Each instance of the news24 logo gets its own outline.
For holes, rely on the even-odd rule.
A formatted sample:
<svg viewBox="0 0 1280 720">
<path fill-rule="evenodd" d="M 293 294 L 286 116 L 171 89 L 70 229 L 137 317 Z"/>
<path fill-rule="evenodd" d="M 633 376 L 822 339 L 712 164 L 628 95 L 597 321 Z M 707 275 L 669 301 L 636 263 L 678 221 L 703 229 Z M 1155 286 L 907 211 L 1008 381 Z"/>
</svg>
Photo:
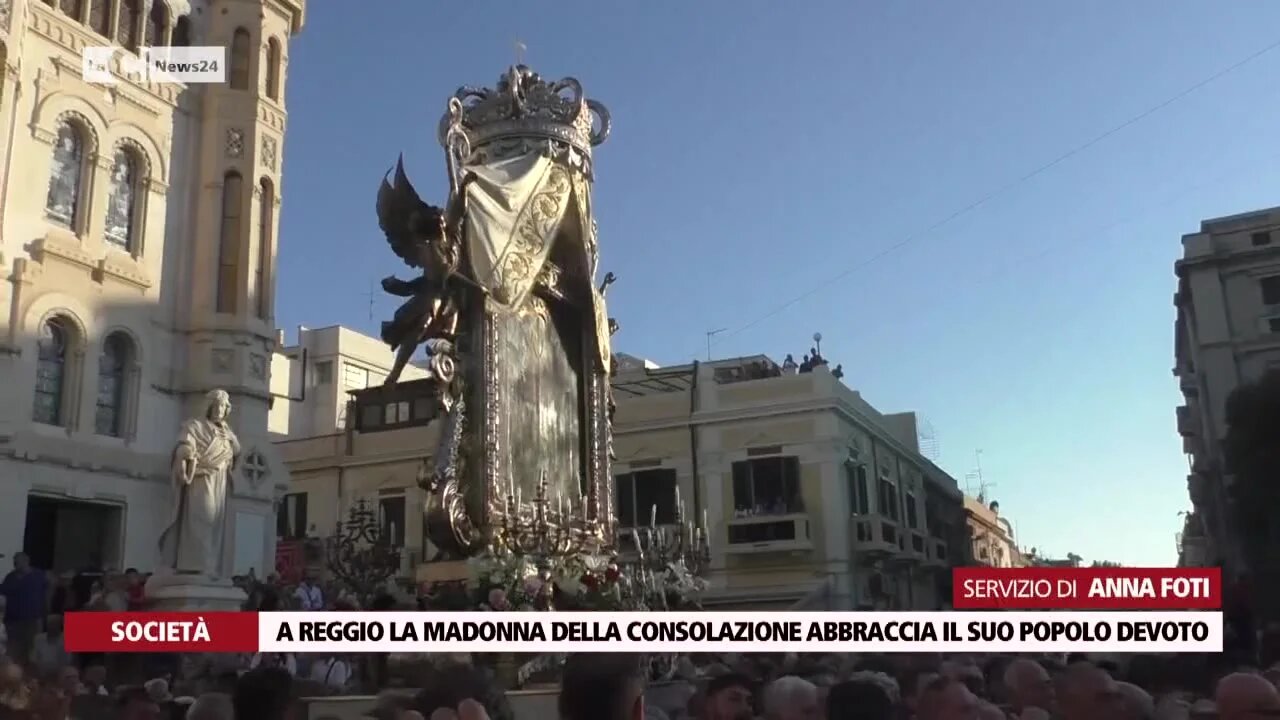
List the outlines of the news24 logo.
<svg viewBox="0 0 1280 720">
<path fill-rule="evenodd" d="M 197 84 L 222 83 L 226 81 L 225 66 L 226 49 L 221 46 L 195 47 L 154 47 L 140 48 L 136 53 L 125 48 L 113 46 L 90 46 L 82 49 L 82 74 L 87 83 L 115 85 L 120 77 L 136 82 Z"/>
</svg>

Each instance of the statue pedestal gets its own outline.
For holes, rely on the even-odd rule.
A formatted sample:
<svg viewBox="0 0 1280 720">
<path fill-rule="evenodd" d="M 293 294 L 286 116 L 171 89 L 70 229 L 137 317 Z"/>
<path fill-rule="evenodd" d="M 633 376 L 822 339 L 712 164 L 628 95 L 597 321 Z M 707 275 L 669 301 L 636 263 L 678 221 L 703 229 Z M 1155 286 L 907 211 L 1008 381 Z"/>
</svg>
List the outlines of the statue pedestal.
<svg viewBox="0 0 1280 720">
<path fill-rule="evenodd" d="M 248 597 L 245 592 L 228 581 L 218 581 L 197 575 L 164 575 L 156 574 L 148 580 L 145 590 L 151 609 L 158 611 L 240 611 Z"/>
</svg>

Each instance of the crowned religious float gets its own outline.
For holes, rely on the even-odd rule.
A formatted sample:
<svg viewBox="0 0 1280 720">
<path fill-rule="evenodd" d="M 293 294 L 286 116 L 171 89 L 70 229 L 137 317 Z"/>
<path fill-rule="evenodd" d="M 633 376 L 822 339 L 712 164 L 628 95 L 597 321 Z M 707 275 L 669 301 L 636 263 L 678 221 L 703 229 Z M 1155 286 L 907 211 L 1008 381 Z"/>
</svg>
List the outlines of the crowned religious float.
<svg viewBox="0 0 1280 720">
<path fill-rule="evenodd" d="M 444 208 L 431 206 L 417 195 L 401 162 L 381 185 L 377 202 L 378 220 L 392 250 L 418 274 L 411 279 L 386 278 L 383 289 L 406 300 L 382 329 L 382 337 L 398 354 L 387 384 L 393 384 L 418 347 L 425 347 L 443 424 L 440 443 L 420 479 L 429 496 L 427 533 L 443 559 L 467 561 L 477 590 L 506 590 L 506 602 L 543 609 L 595 605 L 597 591 L 614 585 L 615 607 L 666 599 L 666 577 L 628 575 L 619 562 L 611 469 L 612 373 L 615 365 L 609 338 L 617 326 L 607 315 L 605 295 L 613 275 L 597 285 L 599 249 L 592 203 L 593 150 L 607 139 L 611 125 L 606 107 L 587 97 L 576 78 L 548 81 L 521 64 L 510 68 L 492 88 L 462 87 L 448 102 L 438 135 L 445 152 L 450 194 Z M 651 527 L 636 534 L 636 557 L 661 552 L 689 587 L 696 585 L 687 566 L 706 555 L 706 529 L 684 520 L 678 529 Z"/>
<path fill-rule="evenodd" d="M 428 493 L 427 532 L 441 559 L 465 565 L 467 579 L 442 584 L 427 596 L 428 606 L 455 609 L 659 609 L 696 603 L 708 550 L 706 528 L 681 515 L 679 527 L 637 529 L 621 553 L 613 507 L 611 428 L 614 406 L 609 382 L 615 365 L 609 339 L 618 326 L 607 314 L 605 296 L 613 274 L 598 283 L 599 246 L 593 208 L 594 150 L 609 137 L 610 114 L 571 77 L 551 82 L 521 64 L 510 68 L 492 88 L 463 87 L 449 100 L 438 134 L 445 152 L 450 194 L 443 208 L 421 200 L 400 162 L 381 186 L 377 201 L 378 220 L 392 250 L 414 271 L 415 277 L 384 279 L 383 290 L 406 299 L 381 332 L 398 356 L 386 383 L 393 385 L 418 347 L 424 347 L 444 430 L 420 481 Z"/>
</svg>

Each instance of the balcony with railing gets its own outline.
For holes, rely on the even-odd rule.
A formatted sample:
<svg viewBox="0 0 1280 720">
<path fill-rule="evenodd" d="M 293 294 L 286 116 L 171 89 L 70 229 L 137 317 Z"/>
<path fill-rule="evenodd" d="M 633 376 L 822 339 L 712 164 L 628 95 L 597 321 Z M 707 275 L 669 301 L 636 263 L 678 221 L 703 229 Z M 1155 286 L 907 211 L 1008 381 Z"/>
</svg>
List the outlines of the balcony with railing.
<svg viewBox="0 0 1280 720">
<path fill-rule="evenodd" d="M 901 530 L 895 522 L 875 515 L 860 515 L 852 517 L 853 545 L 856 558 L 860 562 L 867 563 L 898 558 L 905 556 L 905 544 Z"/>
</svg>

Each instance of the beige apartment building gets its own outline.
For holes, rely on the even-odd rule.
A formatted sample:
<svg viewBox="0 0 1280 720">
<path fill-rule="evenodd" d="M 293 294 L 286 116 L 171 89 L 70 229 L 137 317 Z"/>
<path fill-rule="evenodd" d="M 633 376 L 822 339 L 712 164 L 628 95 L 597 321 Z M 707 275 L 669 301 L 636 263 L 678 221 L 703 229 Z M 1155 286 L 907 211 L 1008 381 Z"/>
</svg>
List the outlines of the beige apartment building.
<svg viewBox="0 0 1280 720">
<path fill-rule="evenodd" d="M 267 431 L 270 359 L 275 345 L 274 300 L 289 41 L 303 28 L 304 0 L 0 0 L 0 275 L 0 511 L 0 554 L 28 551 L 37 566 L 63 570 L 88 566 L 153 568 L 158 556 L 155 543 L 171 505 L 170 460 L 180 422 L 202 408 L 205 392 L 218 387 L 229 392 L 244 458 L 229 510 L 233 518 L 232 549 L 236 570 L 261 569 L 274 557 L 273 502 L 289 483 Z M 194 85 L 150 82 L 113 68 L 114 84 L 96 84 L 83 77 L 83 48 L 117 45 L 116 63 L 150 46 L 223 46 L 226 50 L 226 83 Z"/>
<path fill-rule="evenodd" d="M 964 495 L 963 503 L 971 546 L 971 558 L 975 564 L 1004 568 L 1025 566 L 1029 563 L 1018 546 L 1014 526 L 1008 518 L 1001 515 L 999 503 L 995 501 L 988 502 L 982 495 L 976 498 Z"/>
<path fill-rule="evenodd" d="M 936 608 L 949 599 L 950 566 L 968 558 L 968 537 L 961 496 L 954 480 L 919 453 L 914 414 L 882 415 L 823 368 L 811 373 L 784 374 L 765 356 L 665 368 L 621 355 L 615 389 L 616 507 L 624 553 L 631 546 L 631 527 L 675 524 L 677 492 L 692 515 L 706 518 L 712 539 L 710 603 L 734 607 L 833 607 Z M 428 576 L 434 552 L 423 532 L 424 492 L 418 487 L 418 475 L 437 442 L 430 382 L 410 380 L 391 388 L 353 388 L 344 430 L 279 440 L 278 447 L 291 471 L 291 491 L 282 502 L 277 535 L 284 541 L 326 536 L 354 503 L 364 500 L 377 508 L 384 530 L 405 548 L 403 574 L 421 579 Z M 390 365 L 389 350 L 380 357 L 364 356 L 357 361 L 366 366 Z M 356 358 L 340 352 L 333 362 L 349 362 Z M 313 393 L 306 404 L 330 402 Z M 331 329 L 344 339 L 352 331 Z"/>
<path fill-rule="evenodd" d="M 639 362 L 622 363 L 614 383 L 616 403 L 615 442 L 619 526 L 647 525 L 656 508 L 658 524 L 673 523 L 675 489 L 699 518 L 705 514 L 713 538 L 709 603 L 735 607 L 790 607 L 926 609 L 941 607 L 950 601 L 950 567 L 967 561 L 967 536 L 961 494 L 954 479 L 921 455 L 914 413 L 882 414 L 823 367 L 808 373 L 785 373 L 764 355 L 665 368 Z"/>
<path fill-rule="evenodd" d="M 1183 236 L 1183 257 L 1174 265 L 1178 283 L 1174 301 L 1176 311 L 1174 372 L 1185 400 L 1176 410 L 1177 429 L 1189 462 L 1188 489 L 1193 508 L 1177 538 L 1180 562 L 1185 565 L 1233 564 L 1240 558 L 1224 502 L 1232 480 L 1223 463 L 1221 442 L 1226 433 L 1225 402 L 1232 391 L 1280 364 L 1280 207 L 1204 221 L 1199 232 Z"/>
</svg>

